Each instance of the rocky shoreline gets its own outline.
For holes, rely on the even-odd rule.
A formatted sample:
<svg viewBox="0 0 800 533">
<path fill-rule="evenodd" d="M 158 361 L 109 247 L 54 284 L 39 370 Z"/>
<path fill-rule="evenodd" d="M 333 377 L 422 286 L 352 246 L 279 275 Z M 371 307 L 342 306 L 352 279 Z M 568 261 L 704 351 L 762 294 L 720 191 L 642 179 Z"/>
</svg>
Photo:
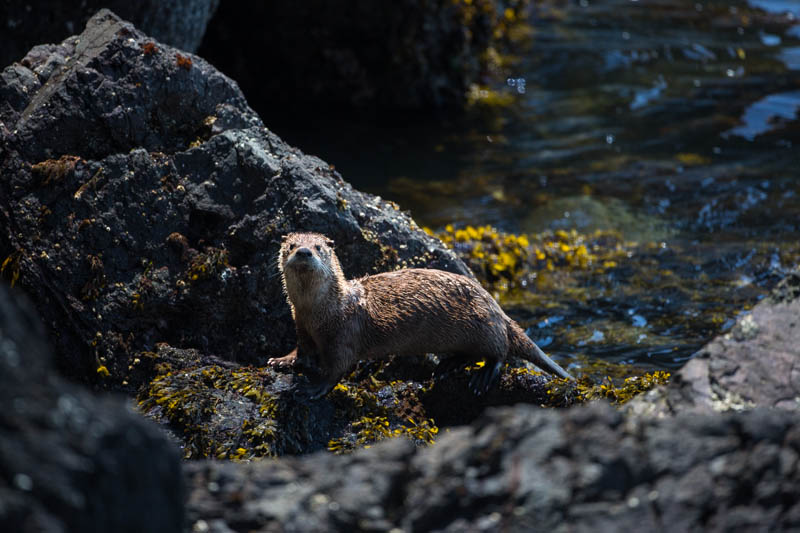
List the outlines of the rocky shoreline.
<svg viewBox="0 0 800 533">
<path fill-rule="evenodd" d="M 428 359 L 359 368 L 324 402 L 297 403 L 289 392 L 291 377 L 260 366 L 294 346 L 294 332 L 274 263 L 281 235 L 299 229 L 323 231 L 337 242 L 337 252 L 349 277 L 407 266 L 429 266 L 471 275 L 462 260 L 392 203 L 353 189 L 330 165 L 282 142 L 249 107 L 237 85 L 201 58 L 158 42 L 106 10 L 92 17 L 83 33 L 56 45 L 39 45 L 0 74 L 0 258 L 3 278 L 16 288 L 0 290 L 0 389 L 3 405 L 0 447 L 0 525 L 10 531 L 220 531 L 338 529 L 483 530 L 543 528 L 568 531 L 644 527 L 655 530 L 788 530 L 800 528 L 800 431 L 800 383 L 797 273 L 787 277 L 771 298 L 758 304 L 731 332 L 712 341 L 665 386 L 638 397 L 621 411 L 601 402 L 567 409 L 540 409 L 539 404 L 568 405 L 574 393 L 525 368 L 506 374 L 497 392 L 478 402 L 468 394 L 465 376 L 431 390 L 424 384 L 434 363 Z M 374 442 L 384 435 L 404 435 L 343 456 L 322 451 L 301 457 L 242 462 L 253 457 L 305 454 L 326 448 L 344 451 Z M 125 405 L 133 397 L 173 438 Z M 417 446 L 436 436 L 441 425 L 470 424 L 440 432 L 433 447 Z M 442 424 L 455 404 L 460 415 Z M 179 462 L 184 457 L 229 459 Z M 109 397 L 108 391 L 127 394 L 128 400 Z"/>
</svg>

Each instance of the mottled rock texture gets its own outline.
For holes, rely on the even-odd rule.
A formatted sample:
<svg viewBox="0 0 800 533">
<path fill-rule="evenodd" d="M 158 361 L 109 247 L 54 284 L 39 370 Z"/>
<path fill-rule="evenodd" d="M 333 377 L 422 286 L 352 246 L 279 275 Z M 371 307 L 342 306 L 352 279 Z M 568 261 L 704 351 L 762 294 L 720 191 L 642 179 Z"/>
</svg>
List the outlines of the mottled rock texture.
<svg viewBox="0 0 800 533">
<path fill-rule="evenodd" d="M 633 400 L 627 408 L 634 412 L 650 416 L 673 414 L 686 411 L 705 412 L 751 409 L 755 407 L 771 407 L 800 412 L 800 297 L 800 271 L 795 271 L 784 278 L 770 296 L 742 315 L 732 330 L 713 339 L 676 373 L 668 386 L 653 390 Z"/>
<path fill-rule="evenodd" d="M 774 410 L 708 415 L 685 414 L 663 419 L 628 419 L 604 403 L 562 411 L 538 409 L 527 405 L 491 410 L 468 427 L 450 430 L 432 448 L 418 449 L 399 439 L 342 458 L 323 453 L 299 459 L 243 464 L 196 462 L 187 464 L 186 475 L 190 491 L 187 513 L 195 530 L 222 531 L 388 530 L 396 526 L 404 531 L 721 531 L 791 531 L 800 528 L 800 501 L 796 498 L 800 480 L 800 419 L 796 413 Z"/>
</svg>

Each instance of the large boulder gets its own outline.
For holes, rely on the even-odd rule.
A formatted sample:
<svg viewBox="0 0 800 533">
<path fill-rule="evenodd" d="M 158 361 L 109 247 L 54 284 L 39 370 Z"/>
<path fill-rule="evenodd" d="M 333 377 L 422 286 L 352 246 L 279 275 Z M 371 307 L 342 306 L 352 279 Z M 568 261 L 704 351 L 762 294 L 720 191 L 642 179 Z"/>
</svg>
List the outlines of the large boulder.
<svg viewBox="0 0 800 533">
<path fill-rule="evenodd" d="M 183 523 L 183 487 L 177 446 L 168 440 L 156 426 L 132 411 L 121 398 L 97 397 L 57 376 L 44 330 L 32 306 L 21 298 L 21 294 L 0 283 L 0 406 L 0 521 L 0 530 L 10 532 L 61 531 L 102 532 L 179 531 Z"/>
<path fill-rule="evenodd" d="M 350 447 L 365 444 L 387 432 L 405 432 L 414 440 L 429 440 L 436 429 L 423 403 L 434 413 L 450 401 L 439 392 L 423 397 L 423 385 L 406 380 L 430 380 L 431 366 L 407 359 L 398 371 L 373 379 L 378 368 L 367 367 L 325 401 L 300 403 L 293 397 L 293 377 L 260 367 L 269 357 L 284 355 L 295 346 L 294 324 L 282 290 L 276 259 L 282 235 L 299 230 L 321 231 L 333 239 L 346 274 L 351 277 L 408 266 L 434 267 L 470 275 L 466 266 L 437 239 L 426 234 L 395 204 L 354 190 L 329 164 L 289 146 L 268 129 L 247 104 L 236 84 L 202 59 L 155 41 L 105 9 L 91 19 L 84 32 L 57 45 L 39 45 L 0 76 L 0 274 L 31 296 L 53 338 L 58 364 L 63 373 L 96 387 L 137 394 L 144 412 L 167 425 L 183 440 L 185 457 L 246 457 L 302 453 L 330 446 Z M 540 401 L 547 389 L 545 378 L 522 375 L 509 379 L 501 398 Z M 480 410 L 472 401 L 470 418 Z M 456 394 L 470 394 L 465 385 Z"/>
<path fill-rule="evenodd" d="M 287 145 L 267 128 L 248 106 L 237 85 L 202 59 L 151 39 L 106 9 L 90 19 L 84 32 L 57 45 L 38 45 L 20 62 L 5 69 L 0 77 L 0 256 L 4 277 L 21 285 L 33 299 L 53 335 L 60 368 L 71 376 L 132 391 L 155 374 L 159 342 L 238 362 L 255 363 L 287 352 L 295 344 L 292 320 L 281 289 L 276 260 L 281 236 L 296 229 L 322 231 L 334 239 L 346 273 L 352 277 L 406 265 L 425 265 L 468 274 L 467 267 L 437 240 L 425 234 L 395 204 L 356 191 L 328 164 Z"/>
<path fill-rule="evenodd" d="M 342 458 L 326 454 L 246 464 L 196 462 L 185 465 L 189 495 L 187 514 L 195 531 L 227 532 L 232 530 L 289 531 L 325 530 L 484 531 L 792 531 L 800 528 L 800 502 L 796 496 L 800 480 L 800 415 L 788 411 L 766 410 L 720 415 L 685 414 L 663 419 L 629 419 L 603 403 L 563 411 L 543 410 L 527 405 L 491 410 L 470 426 L 451 430 L 432 447 L 419 450 L 399 439 Z"/>
</svg>

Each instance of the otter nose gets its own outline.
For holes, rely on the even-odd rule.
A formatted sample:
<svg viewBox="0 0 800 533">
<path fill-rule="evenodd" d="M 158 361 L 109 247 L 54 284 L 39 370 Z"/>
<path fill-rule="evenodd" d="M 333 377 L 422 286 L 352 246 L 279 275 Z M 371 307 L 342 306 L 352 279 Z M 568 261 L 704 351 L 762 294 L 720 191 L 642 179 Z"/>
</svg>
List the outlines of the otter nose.
<svg viewBox="0 0 800 533">
<path fill-rule="evenodd" d="M 313 256 L 312 252 L 309 248 L 305 247 L 300 247 L 295 251 L 295 255 L 300 256 L 298 257 L 309 258 Z"/>
</svg>

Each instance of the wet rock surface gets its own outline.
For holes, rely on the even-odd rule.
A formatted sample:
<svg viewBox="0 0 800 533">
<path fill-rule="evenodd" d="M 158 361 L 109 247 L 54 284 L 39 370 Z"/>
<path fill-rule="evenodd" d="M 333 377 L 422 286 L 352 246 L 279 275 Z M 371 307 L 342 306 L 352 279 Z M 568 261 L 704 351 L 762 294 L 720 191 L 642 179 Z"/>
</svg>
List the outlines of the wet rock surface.
<svg viewBox="0 0 800 533">
<path fill-rule="evenodd" d="M 20 0 L 9 0 L 0 5 L 0 18 L 3 22 L 3 45 L 0 49 L 0 65 L 4 66 L 21 59 L 32 46 L 42 43 L 57 42 L 79 31 L 100 8 L 108 8 L 161 41 L 188 51 L 195 51 L 200 44 L 209 21 L 219 4 L 219 0 L 184 0 L 165 2 L 148 0 L 137 2 L 85 0 L 79 4 L 57 0 L 38 1 L 34 4 Z"/>
<path fill-rule="evenodd" d="M 19 293 L 0 285 L 0 448 L 0 528 L 4 531 L 113 531 L 128 532 L 147 531 L 170 532 L 179 530 L 183 522 L 183 492 L 178 449 L 155 425 L 144 420 L 119 398 L 97 397 L 57 376 L 44 330 L 35 310 Z"/>
<path fill-rule="evenodd" d="M 751 312 L 744 313 L 730 332 L 721 335 L 710 342 L 676 373 L 668 386 L 653 390 L 634 400 L 627 407 L 635 412 L 649 416 L 672 414 L 686 411 L 707 412 L 749 409 L 755 407 L 771 407 L 800 412 L 800 301 L 798 288 L 800 284 L 800 273 L 794 271 L 781 281 L 770 296 L 754 307 Z"/>
<path fill-rule="evenodd" d="M 522 530 L 574 531 L 625 530 L 672 531 L 791 530 L 800 527 L 800 505 L 795 496 L 800 477 L 800 437 L 797 414 L 778 410 L 716 415 L 684 414 L 664 419 L 628 419 L 604 403 L 565 411 L 543 410 L 524 405 L 489 411 L 471 426 L 452 430 L 430 448 L 420 450 L 399 439 L 344 457 L 319 454 L 303 458 L 245 464 L 195 462 L 186 465 L 189 522 L 196 531 L 220 531 L 337 529 L 386 530 L 396 526 L 405 531 Z"/>
</svg>

